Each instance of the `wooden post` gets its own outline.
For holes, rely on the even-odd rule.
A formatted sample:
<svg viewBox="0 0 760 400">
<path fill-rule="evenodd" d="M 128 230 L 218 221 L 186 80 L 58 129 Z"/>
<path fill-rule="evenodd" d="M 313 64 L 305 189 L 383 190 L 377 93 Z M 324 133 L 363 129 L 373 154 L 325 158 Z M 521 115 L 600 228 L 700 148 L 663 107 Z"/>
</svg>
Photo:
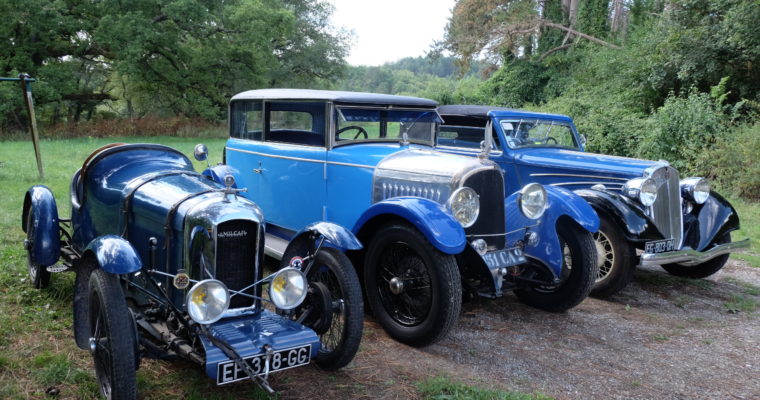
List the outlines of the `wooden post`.
<svg viewBox="0 0 760 400">
<path fill-rule="evenodd" d="M 44 177 L 41 155 L 39 144 L 39 138 L 37 128 L 32 95 L 31 86 L 27 84 L 27 79 L 30 78 L 28 74 L 20 73 L 19 78 L 29 118 L 30 133 L 31 133 L 36 158 L 37 166 L 40 178 L 43 179 Z"/>
</svg>

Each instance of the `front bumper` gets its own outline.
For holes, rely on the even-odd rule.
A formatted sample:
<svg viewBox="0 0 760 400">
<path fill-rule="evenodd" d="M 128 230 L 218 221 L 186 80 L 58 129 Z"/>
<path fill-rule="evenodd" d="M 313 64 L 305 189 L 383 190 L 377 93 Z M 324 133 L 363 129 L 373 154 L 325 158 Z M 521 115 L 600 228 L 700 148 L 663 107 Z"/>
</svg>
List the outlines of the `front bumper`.
<svg viewBox="0 0 760 400">
<path fill-rule="evenodd" d="M 706 251 L 701 252 L 691 249 L 684 249 L 676 251 L 660 253 L 645 253 L 641 255 L 640 262 L 640 266 L 646 266 L 676 263 L 687 266 L 691 266 L 703 263 L 718 256 L 733 252 L 743 252 L 750 246 L 749 239 L 718 245 Z"/>
</svg>

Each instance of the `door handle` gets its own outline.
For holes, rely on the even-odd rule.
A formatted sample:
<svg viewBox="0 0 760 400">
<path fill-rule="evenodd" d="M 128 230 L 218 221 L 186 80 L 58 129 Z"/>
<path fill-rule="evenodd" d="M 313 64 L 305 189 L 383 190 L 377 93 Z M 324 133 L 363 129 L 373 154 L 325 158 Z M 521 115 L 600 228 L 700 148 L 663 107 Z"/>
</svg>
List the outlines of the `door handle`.
<svg viewBox="0 0 760 400">
<path fill-rule="evenodd" d="M 258 164 L 258 168 L 253 169 L 253 172 L 258 174 L 262 174 L 265 170 L 266 169 L 262 168 L 262 164 L 260 160 Z"/>
</svg>

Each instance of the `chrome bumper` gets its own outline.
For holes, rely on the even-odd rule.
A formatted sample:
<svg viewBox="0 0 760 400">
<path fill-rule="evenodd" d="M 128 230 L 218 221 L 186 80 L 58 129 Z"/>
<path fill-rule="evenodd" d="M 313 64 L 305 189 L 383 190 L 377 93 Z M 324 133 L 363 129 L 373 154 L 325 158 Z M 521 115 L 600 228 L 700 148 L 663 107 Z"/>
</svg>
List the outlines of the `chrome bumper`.
<svg viewBox="0 0 760 400">
<path fill-rule="evenodd" d="M 691 249 L 686 249 L 675 251 L 655 254 L 649 253 L 642 254 L 640 260 L 640 266 L 658 265 L 676 263 L 687 266 L 691 266 L 703 263 L 718 256 L 732 252 L 741 252 L 749 248 L 750 244 L 749 238 L 741 241 L 718 245 L 706 251 L 702 252 Z"/>
</svg>

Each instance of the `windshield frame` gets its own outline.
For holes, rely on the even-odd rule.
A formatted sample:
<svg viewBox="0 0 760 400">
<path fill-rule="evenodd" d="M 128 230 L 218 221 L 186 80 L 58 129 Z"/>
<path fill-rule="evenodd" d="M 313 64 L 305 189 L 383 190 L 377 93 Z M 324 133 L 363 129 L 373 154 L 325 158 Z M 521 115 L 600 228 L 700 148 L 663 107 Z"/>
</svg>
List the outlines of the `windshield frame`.
<svg viewBox="0 0 760 400">
<path fill-rule="evenodd" d="M 335 133 L 338 129 L 339 118 L 343 118 L 341 110 L 348 109 L 395 111 L 408 111 L 424 113 L 432 113 L 438 121 L 434 123 L 428 140 L 424 140 L 416 138 L 408 138 L 408 143 L 412 143 L 431 147 L 435 147 L 435 137 L 438 131 L 438 127 L 442 124 L 443 120 L 436 108 L 418 107 L 413 107 L 367 104 L 368 105 L 356 104 L 351 104 L 333 103 L 330 112 L 331 118 L 329 118 L 330 128 L 330 138 L 329 140 L 331 148 L 337 147 L 345 145 L 358 144 L 389 143 L 403 143 L 403 138 L 392 138 L 360 139 L 354 140 L 352 139 L 337 141 Z"/>
<path fill-rule="evenodd" d="M 504 117 L 497 117 L 495 125 L 504 139 L 503 145 L 510 150 L 535 149 L 535 148 L 583 151 L 582 142 L 574 124 L 572 122 L 550 118 L 532 117 L 524 117 L 506 116 Z M 568 128 L 572 137 L 574 147 L 569 146 L 553 145 L 544 144 L 534 145 L 516 145 L 509 135 L 504 131 L 502 124 L 505 122 L 517 124 L 517 128 L 524 122 L 537 122 L 548 123 L 551 125 L 550 130 L 555 126 L 563 126 Z"/>
</svg>

